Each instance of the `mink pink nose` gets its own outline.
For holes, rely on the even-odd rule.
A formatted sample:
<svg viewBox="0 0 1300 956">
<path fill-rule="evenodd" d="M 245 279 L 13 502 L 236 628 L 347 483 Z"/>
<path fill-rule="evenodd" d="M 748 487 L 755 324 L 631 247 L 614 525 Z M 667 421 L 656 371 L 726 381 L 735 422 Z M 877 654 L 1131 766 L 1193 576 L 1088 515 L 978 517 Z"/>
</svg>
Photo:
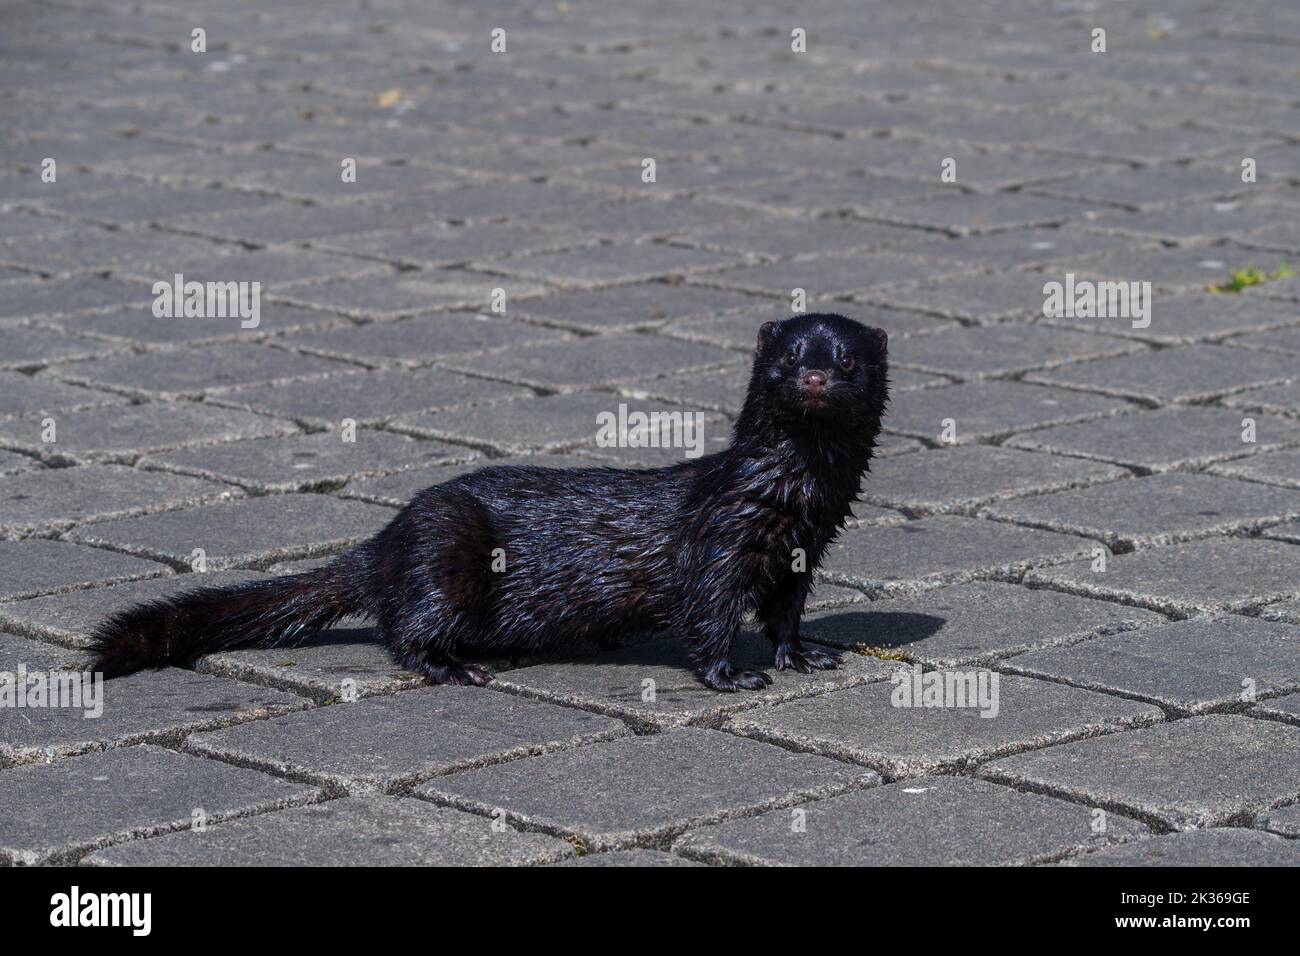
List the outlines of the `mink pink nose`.
<svg viewBox="0 0 1300 956">
<path fill-rule="evenodd" d="M 824 391 L 827 384 L 827 377 L 825 373 L 817 370 L 811 370 L 804 373 L 801 380 L 803 388 L 809 393 L 814 396 L 820 395 Z"/>
</svg>

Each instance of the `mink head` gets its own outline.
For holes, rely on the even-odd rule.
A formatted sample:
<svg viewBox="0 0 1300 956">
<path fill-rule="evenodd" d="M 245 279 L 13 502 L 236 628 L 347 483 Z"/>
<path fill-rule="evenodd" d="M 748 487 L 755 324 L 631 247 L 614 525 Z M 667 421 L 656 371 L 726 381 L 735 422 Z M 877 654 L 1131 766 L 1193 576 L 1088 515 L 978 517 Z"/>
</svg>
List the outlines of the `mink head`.
<svg viewBox="0 0 1300 956">
<path fill-rule="evenodd" d="M 782 419 L 789 425 L 824 423 L 846 428 L 856 423 L 877 427 L 887 399 L 887 333 L 836 314 L 807 314 L 764 324 L 759 330 L 753 375 L 750 386 L 750 398 L 759 402 L 769 418 Z"/>
</svg>

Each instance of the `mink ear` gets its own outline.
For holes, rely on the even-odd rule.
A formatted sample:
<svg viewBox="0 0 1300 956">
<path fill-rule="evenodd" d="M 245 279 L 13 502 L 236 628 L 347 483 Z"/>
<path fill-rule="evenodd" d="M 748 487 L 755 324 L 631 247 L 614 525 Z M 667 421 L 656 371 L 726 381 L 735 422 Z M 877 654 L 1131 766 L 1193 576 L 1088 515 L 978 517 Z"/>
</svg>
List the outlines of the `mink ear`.
<svg viewBox="0 0 1300 956">
<path fill-rule="evenodd" d="M 769 321 L 760 326 L 758 332 L 756 350 L 760 355 L 768 345 L 774 341 L 779 331 L 781 323 L 778 321 Z"/>
<path fill-rule="evenodd" d="M 877 327 L 868 327 L 868 331 L 872 333 L 877 348 L 882 356 L 886 355 L 888 350 L 888 335 L 885 330 Z"/>
</svg>

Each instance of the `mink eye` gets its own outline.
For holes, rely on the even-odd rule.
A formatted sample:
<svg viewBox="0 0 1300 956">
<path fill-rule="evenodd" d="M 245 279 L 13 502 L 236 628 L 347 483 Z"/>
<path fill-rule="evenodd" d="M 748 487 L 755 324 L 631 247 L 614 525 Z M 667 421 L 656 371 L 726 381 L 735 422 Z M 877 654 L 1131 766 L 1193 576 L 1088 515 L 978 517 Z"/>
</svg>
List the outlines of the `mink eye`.
<svg viewBox="0 0 1300 956">
<path fill-rule="evenodd" d="M 840 358 L 839 363 L 840 368 L 845 372 L 851 372 L 855 366 L 855 358 L 850 354 L 846 354 Z"/>
<path fill-rule="evenodd" d="M 796 350 L 790 348 L 784 356 L 784 364 L 789 367 L 794 367 L 798 361 L 798 354 Z"/>
</svg>

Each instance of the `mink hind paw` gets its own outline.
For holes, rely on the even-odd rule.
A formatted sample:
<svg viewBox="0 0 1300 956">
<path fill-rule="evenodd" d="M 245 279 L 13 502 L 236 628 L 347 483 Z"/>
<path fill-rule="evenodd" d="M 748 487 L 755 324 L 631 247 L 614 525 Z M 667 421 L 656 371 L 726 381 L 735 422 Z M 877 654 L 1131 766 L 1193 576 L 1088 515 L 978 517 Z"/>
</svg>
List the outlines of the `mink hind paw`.
<svg viewBox="0 0 1300 956">
<path fill-rule="evenodd" d="M 494 675 L 490 670 L 472 665 L 456 663 L 457 664 L 436 664 L 427 666 L 423 670 L 424 676 L 434 684 L 448 684 L 466 686 L 483 686 L 494 680 Z"/>
<path fill-rule="evenodd" d="M 726 660 L 712 666 L 700 676 L 704 684 L 714 690 L 725 692 L 734 692 L 738 690 L 760 690 L 771 684 L 771 678 L 762 672 L 737 670 Z"/>
<path fill-rule="evenodd" d="M 793 669 L 801 673 L 810 673 L 815 670 L 835 669 L 843 660 L 843 656 L 838 653 L 803 646 L 795 647 L 783 643 L 775 651 L 775 665 L 778 670 Z"/>
</svg>

